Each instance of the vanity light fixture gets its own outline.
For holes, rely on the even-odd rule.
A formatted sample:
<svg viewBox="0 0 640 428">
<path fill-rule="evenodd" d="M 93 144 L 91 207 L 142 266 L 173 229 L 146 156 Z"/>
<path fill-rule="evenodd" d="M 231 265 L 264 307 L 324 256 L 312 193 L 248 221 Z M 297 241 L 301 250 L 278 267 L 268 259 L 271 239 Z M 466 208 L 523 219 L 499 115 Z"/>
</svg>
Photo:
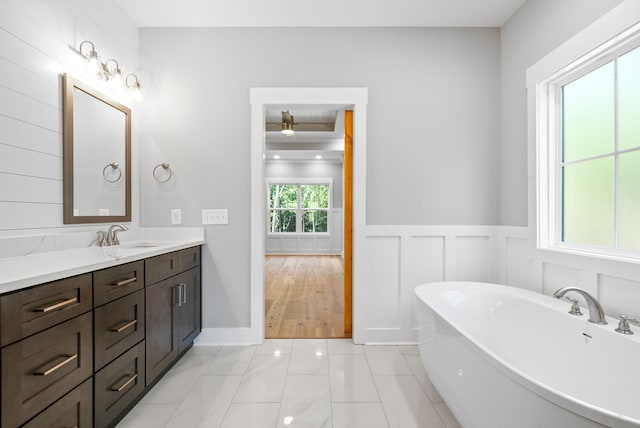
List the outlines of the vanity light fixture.
<svg viewBox="0 0 640 428">
<path fill-rule="evenodd" d="M 101 71 L 102 67 L 99 61 L 97 52 L 95 49 L 95 45 L 90 41 L 86 40 L 81 43 L 78 51 L 77 52 L 81 55 L 88 61 L 89 61 L 90 65 L 92 71 L 97 74 Z M 86 45 L 90 46 L 89 50 L 85 53 L 82 47 Z"/>
<path fill-rule="evenodd" d="M 139 100 L 142 98 L 142 94 L 141 85 L 138 78 L 136 74 L 128 74 L 125 80 L 125 85 L 132 93 L 132 95 L 135 100 Z M 133 78 L 132 83 L 130 83 L 130 78 Z"/>
<path fill-rule="evenodd" d="M 282 126 L 281 133 L 286 136 L 290 136 L 294 135 L 294 131 L 293 129 L 294 123 L 294 119 L 293 115 L 291 115 L 289 111 L 282 111 Z"/>
<path fill-rule="evenodd" d="M 113 59 L 108 59 L 103 65 L 104 73 L 107 79 L 115 85 L 123 86 L 123 80 L 122 71 L 119 64 L 117 60 Z M 110 64 L 114 64 L 111 68 Z"/>
<path fill-rule="evenodd" d="M 94 43 L 88 40 L 84 40 L 77 50 L 72 46 L 68 46 L 91 63 L 91 71 L 95 73 L 98 77 L 104 80 L 109 81 L 119 90 L 129 89 L 134 99 L 138 100 L 142 98 L 141 84 L 137 75 L 133 74 L 128 74 L 125 80 L 123 75 L 121 66 L 117 60 L 113 58 L 109 59 L 104 62 L 101 61 L 95 47 Z"/>
</svg>

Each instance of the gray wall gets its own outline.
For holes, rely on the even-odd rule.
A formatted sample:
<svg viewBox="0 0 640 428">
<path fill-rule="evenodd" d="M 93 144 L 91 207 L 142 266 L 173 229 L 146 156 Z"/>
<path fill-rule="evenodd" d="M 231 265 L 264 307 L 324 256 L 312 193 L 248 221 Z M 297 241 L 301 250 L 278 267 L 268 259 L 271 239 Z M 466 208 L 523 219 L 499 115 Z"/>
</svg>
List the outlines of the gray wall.
<svg viewBox="0 0 640 428">
<path fill-rule="evenodd" d="M 283 86 L 369 87 L 367 158 L 367 189 L 354 189 L 367 192 L 367 224 L 498 224 L 499 33 L 498 29 L 328 29 L 298 28 L 276 29 L 141 29 L 140 49 L 145 79 L 145 99 L 142 144 L 141 224 L 145 226 L 169 226 L 169 209 L 182 208 L 184 226 L 199 226 L 201 208 L 229 208 L 229 225 L 207 227 L 204 260 L 204 327 L 248 327 L 250 308 L 250 183 L 250 119 L 249 88 Z M 172 185 L 160 186 L 150 178 L 154 164 L 169 161 L 176 176 Z"/>
<path fill-rule="evenodd" d="M 501 29 L 501 100 L 500 189 L 500 225 L 527 226 L 527 129 L 526 106 L 526 69 L 622 1 L 619 0 L 529 0 L 519 9 Z"/>
</svg>

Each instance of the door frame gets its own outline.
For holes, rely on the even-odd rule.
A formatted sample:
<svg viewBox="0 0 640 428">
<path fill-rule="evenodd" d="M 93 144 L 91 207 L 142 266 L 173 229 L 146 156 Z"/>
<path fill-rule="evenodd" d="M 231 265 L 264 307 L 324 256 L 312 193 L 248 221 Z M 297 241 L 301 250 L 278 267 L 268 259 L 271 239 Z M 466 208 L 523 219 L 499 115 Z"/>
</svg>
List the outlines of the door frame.
<svg viewBox="0 0 640 428">
<path fill-rule="evenodd" d="M 262 343 L 265 336 L 265 310 L 264 306 L 265 282 L 265 223 L 264 196 L 265 112 L 267 106 L 275 107 L 289 105 L 335 104 L 348 105 L 353 112 L 353 136 L 354 142 L 353 165 L 353 186 L 354 190 L 353 207 L 353 301 L 352 305 L 353 321 L 353 333 L 352 338 L 354 343 L 363 343 L 364 312 L 358 310 L 359 279 L 362 275 L 359 261 L 363 253 L 364 228 L 366 221 L 366 125 L 368 94 L 368 88 L 317 88 L 250 88 L 251 122 L 251 261 L 250 303 L 251 309 L 250 326 L 246 339 L 251 343 Z"/>
</svg>

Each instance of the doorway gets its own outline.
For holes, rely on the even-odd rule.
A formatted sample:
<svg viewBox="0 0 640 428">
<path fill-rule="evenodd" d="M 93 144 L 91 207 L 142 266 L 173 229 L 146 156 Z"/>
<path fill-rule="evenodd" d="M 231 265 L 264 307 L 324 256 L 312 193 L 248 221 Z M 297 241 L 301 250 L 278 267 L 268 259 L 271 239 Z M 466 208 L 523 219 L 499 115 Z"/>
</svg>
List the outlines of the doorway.
<svg viewBox="0 0 640 428">
<path fill-rule="evenodd" d="M 250 324 L 245 333 L 246 340 L 253 343 L 261 343 L 265 336 L 264 300 L 265 292 L 265 213 L 264 205 L 265 197 L 264 174 L 265 146 L 265 111 L 269 108 L 279 108 L 288 105 L 305 105 L 334 104 L 349 105 L 354 112 L 353 124 L 356 149 L 353 158 L 354 171 L 353 178 L 353 187 L 358 190 L 353 197 L 353 259 L 354 263 L 353 274 L 353 299 L 352 304 L 354 317 L 353 322 L 353 339 L 355 343 L 362 343 L 364 337 L 358 327 L 364 325 L 364 313 L 357 310 L 359 302 L 366 294 L 361 297 L 357 279 L 363 276 L 362 269 L 356 262 L 361 256 L 366 203 L 365 194 L 366 145 L 366 109 L 368 94 L 367 88 L 251 88 L 252 121 L 251 134 L 251 295 L 251 311 Z"/>
<path fill-rule="evenodd" d="M 265 144 L 266 236 L 265 281 L 265 338 L 339 338 L 350 337 L 351 311 L 345 311 L 345 297 L 351 295 L 351 283 L 344 274 L 345 268 L 351 261 L 350 245 L 351 213 L 346 207 L 351 207 L 351 156 L 347 149 L 351 150 L 352 114 L 347 105 L 290 105 L 283 109 L 271 107 L 266 109 Z"/>
</svg>

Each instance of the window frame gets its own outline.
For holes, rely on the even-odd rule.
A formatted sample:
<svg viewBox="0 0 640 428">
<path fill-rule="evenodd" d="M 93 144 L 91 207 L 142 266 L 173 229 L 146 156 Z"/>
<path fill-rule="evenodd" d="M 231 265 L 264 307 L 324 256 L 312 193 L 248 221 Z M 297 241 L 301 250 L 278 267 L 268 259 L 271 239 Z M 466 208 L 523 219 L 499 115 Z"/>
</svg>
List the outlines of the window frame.
<svg viewBox="0 0 640 428">
<path fill-rule="evenodd" d="M 268 236 L 329 236 L 331 228 L 331 212 L 333 205 L 333 178 L 318 177 L 320 178 L 265 178 L 266 221 L 266 232 Z M 327 232 L 306 232 L 302 231 L 303 212 L 310 210 L 301 206 L 301 185 L 328 185 L 328 208 L 316 208 L 314 209 L 327 212 Z M 297 185 L 297 208 L 271 208 L 269 198 L 270 193 L 269 189 L 272 184 Z M 296 232 L 271 232 L 269 226 L 270 222 L 270 212 L 273 210 L 286 211 L 296 211 Z"/>
<path fill-rule="evenodd" d="M 563 140 L 562 115 L 562 92 L 563 86 L 576 80 L 640 46 L 640 24 L 636 24 L 581 57 L 572 61 L 536 83 L 536 122 L 529 126 L 535 126 L 536 142 L 536 186 L 537 248 L 547 250 L 612 259 L 632 261 L 640 261 L 640 250 L 622 250 L 616 247 L 606 247 L 584 244 L 562 242 L 563 213 L 562 209 L 563 197 L 563 179 L 562 175 L 564 163 L 562 157 Z M 618 133 L 618 105 L 617 82 L 617 71 L 614 79 L 616 87 L 614 108 L 615 134 L 614 151 L 607 154 L 614 157 L 614 234 L 614 246 L 618 243 L 617 235 L 618 223 L 618 159 L 621 154 L 638 150 L 634 149 L 619 150 Z M 601 155 L 592 158 L 605 157 Z M 566 164 L 576 163 L 571 161 Z"/>
</svg>

